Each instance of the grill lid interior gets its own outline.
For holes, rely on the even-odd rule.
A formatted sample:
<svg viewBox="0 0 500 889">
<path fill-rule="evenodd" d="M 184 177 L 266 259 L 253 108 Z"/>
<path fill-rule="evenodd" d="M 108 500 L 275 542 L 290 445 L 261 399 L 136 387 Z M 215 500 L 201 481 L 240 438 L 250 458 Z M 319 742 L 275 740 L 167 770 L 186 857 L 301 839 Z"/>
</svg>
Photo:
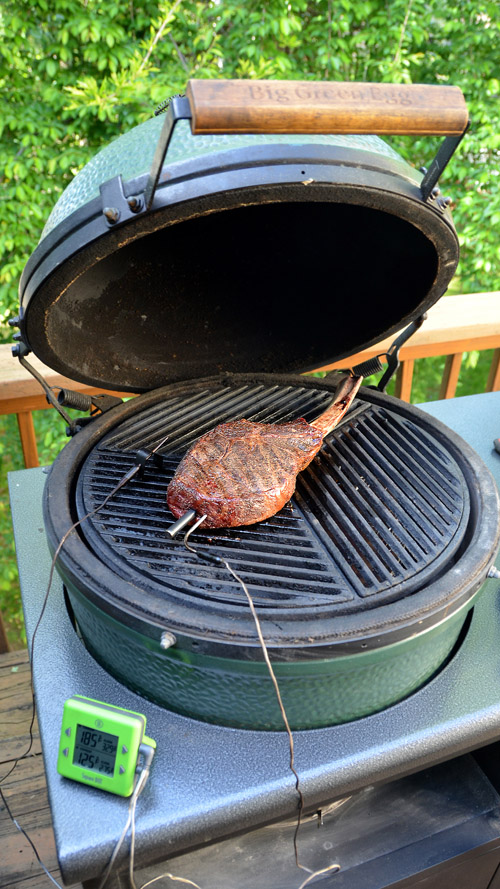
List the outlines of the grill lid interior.
<svg viewBox="0 0 500 889">
<path fill-rule="evenodd" d="M 421 200 L 420 173 L 401 160 L 367 145 L 362 137 L 352 136 L 349 149 L 335 143 L 311 144 L 303 136 L 297 145 L 274 144 L 271 135 L 266 145 L 214 152 L 165 167 L 152 210 L 110 226 L 103 214 L 103 198 L 95 198 L 63 220 L 43 239 L 29 261 L 21 280 L 22 333 L 30 347 L 44 362 L 70 378 L 113 389 L 144 391 L 173 382 L 225 373 L 309 371 L 354 353 L 396 331 L 426 311 L 445 292 L 458 262 L 458 244 L 451 217 L 444 204 Z M 126 182 L 125 193 L 141 193 L 146 176 Z"/>
</svg>

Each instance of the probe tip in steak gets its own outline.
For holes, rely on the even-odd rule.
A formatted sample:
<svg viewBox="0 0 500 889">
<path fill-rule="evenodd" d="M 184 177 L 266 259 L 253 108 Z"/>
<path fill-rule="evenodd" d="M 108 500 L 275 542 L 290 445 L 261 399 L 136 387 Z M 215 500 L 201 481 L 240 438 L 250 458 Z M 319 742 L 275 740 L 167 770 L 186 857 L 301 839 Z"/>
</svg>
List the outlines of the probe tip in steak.
<svg viewBox="0 0 500 889">
<path fill-rule="evenodd" d="M 303 419 L 280 424 L 265 424 L 242 419 L 221 424 L 201 437 L 190 449 L 180 463 L 167 491 L 167 505 L 176 518 L 183 516 L 187 510 L 194 510 L 198 516 L 206 516 L 203 526 L 212 528 L 241 526 L 259 522 L 274 515 L 288 502 L 294 492 L 297 474 L 305 469 L 320 449 L 323 439 L 337 424 L 351 405 L 362 381 L 362 377 L 349 375 L 342 378 L 332 403 L 323 414 L 310 424 Z"/>
</svg>

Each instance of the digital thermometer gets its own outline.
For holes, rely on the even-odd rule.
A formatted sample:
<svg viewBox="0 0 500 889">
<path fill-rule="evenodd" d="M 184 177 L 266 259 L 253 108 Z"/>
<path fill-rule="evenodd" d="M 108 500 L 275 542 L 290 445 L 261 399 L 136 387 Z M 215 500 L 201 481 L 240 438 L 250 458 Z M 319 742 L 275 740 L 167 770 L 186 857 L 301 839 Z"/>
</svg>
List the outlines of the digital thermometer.
<svg viewBox="0 0 500 889">
<path fill-rule="evenodd" d="M 64 703 L 63 717 L 57 767 L 59 774 L 67 778 L 125 797 L 133 793 L 135 775 L 139 758 L 143 752 L 152 753 L 156 746 L 155 741 L 145 735 L 146 717 L 142 714 L 75 694 Z"/>
</svg>

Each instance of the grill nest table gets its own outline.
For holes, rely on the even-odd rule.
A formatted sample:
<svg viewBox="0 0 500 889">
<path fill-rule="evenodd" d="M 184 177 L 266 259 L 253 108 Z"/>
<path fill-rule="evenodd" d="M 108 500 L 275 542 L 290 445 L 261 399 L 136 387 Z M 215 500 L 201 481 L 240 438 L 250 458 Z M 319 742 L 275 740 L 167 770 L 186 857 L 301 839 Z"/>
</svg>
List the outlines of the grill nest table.
<svg viewBox="0 0 500 889">
<path fill-rule="evenodd" d="M 288 767 L 288 739 L 284 732 L 245 731 L 201 723 L 164 710 L 127 690 L 97 665 L 73 631 L 65 606 L 62 584 L 56 576 L 34 644 L 34 678 L 38 715 L 57 850 L 63 878 L 68 884 L 83 881 L 96 885 L 127 819 L 127 801 L 61 778 L 55 769 L 63 702 L 75 692 L 146 714 L 149 733 L 159 744 L 150 778 L 137 806 L 136 861 L 139 869 L 152 862 L 160 862 L 198 846 L 284 818 L 294 818 L 297 802 L 293 778 Z M 474 611 L 466 642 L 443 671 L 418 692 L 389 709 L 363 719 L 335 727 L 295 733 L 295 755 L 307 812 L 320 808 L 323 802 L 346 796 L 376 783 L 390 781 L 497 740 L 500 736 L 500 610 L 498 600 L 498 581 L 489 580 Z M 46 475 L 40 468 L 10 474 L 10 486 L 13 518 L 29 645 L 47 586 L 50 561 L 41 512 L 41 496 Z M 500 392 L 424 405 L 424 409 L 460 434 L 480 454 L 500 486 L 500 458 L 491 444 L 500 433 Z M 203 870 L 199 878 L 204 889 L 221 888 L 220 871 L 223 844 L 214 848 L 214 872 Z M 189 876 L 190 853 L 155 869 Z M 121 871 L 126 868 L 128 842 L 119 860 Z M 293 886 L 300 884 L 300 872 L 294 870 Z M 234 869 L 229 879 L 243 887 Z M 305 842 L 309 824 L 305 824 L 303 837 Z M 288 856 L 293 867 L 293 849 Z"/>
</svg>

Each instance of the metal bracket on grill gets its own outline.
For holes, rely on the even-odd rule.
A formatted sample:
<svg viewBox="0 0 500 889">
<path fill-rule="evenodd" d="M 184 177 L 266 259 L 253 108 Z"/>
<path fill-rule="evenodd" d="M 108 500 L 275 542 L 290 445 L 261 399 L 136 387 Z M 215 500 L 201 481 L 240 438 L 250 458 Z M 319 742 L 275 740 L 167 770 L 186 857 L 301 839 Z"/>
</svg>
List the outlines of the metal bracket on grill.
<svg viewBox="0 0 500 889">
<path fill-rule="evenodd" d="M 60 388 L 56 397 L 53 390 L 59 387 L 51 387 L 37 370 L 27 361 L 25 356 L 29 353 L 29 349 L 22 342 L 12 349 L 14 357 L 17 357 L 20 363 L 37 381 L 43 389 L 48 404 L 55 408 L 62 418 L 67 424 L 66 433 L 68 437 L 73 436 L 94 419 L 97 413 L 101 414 L 122 403 L 122 398 L 105 394 L 92 396 L 66 389 Z M 82 411 L 93 411 L 89 417 L 80 417 L 73 420 L 66 411 L 65 406 Z"/>
<path fill-rule="evenodd" d="M 101 414 L 122 403 L 121 398 L 107 394 L 89 396 L 84 393 L 79 393 L 72 390 L 50 386 L 36 368 L 27 361 L 25 356 L 29 353 L 29 348 L 22 342 L 12 349 L 14 357 L 17 357 L 20 363 L 37 381 L 44 391 L 48 404 L 54 407 L 68 425 L 66 430 L 67 436 L 72 436 L 93 420 L 97 413 Z M 72 420 L 69 414 L 63 409 L 67 407 L 82 411 L 93 411 L 89 417 L 82 417 Z M 57 397 L 53 389 L 59 389 Z"/>
<path fill-rule="evenodd" d="M 385 355 L 387 362 L 387 368 L 384 374 L 375 388 L 379 391 L 384 392 L 388 384 L 396 372 L 400 364 L 399 357 L 399 352 L 404 343 L 418 330 L 427 317 L 427 313 L 424 313 L 404 329 L 394 341 Z"/>
<path fill-rule="evenodd" d="M 19 315 L 8 320 L 8 325 L 12 328 L 16 327 L 19 328 L 19 332 L 14 333 L 12 338 L 17 344 L 11 348 L 13 357 L 18 358 L 25 358 L 31 351 L 27 337 L 25 315 L 23 307 L 20 307 Z"/>
<path fill-rule="evenodd" d="M 100 191 L 102 202 L 102 212 L 109 228 L 113 228 L 119 223 L 125 222 L 137 215 L 140 211 L 145 209 L 143 198 L 139 195 L 125 196 L 124 185 L 121 174 L 118 175 L 100 185 Z"/>
<path fill-rule="evenodd" d="M 184 96 L 175 96 L 170 100 L 165 119 L 155 151 L 146 187 L 142 194 L 125 195 L 126 186 L 120 174 L 105 182 L 100 185 L 100 190 L 102 202 L 102 212 L 109 228 L 113 228 L 150 209 L 152 205 L 169 145 L 171 141 L 177 120 L 192 118 L 189 100 Z"/>
</svg>

